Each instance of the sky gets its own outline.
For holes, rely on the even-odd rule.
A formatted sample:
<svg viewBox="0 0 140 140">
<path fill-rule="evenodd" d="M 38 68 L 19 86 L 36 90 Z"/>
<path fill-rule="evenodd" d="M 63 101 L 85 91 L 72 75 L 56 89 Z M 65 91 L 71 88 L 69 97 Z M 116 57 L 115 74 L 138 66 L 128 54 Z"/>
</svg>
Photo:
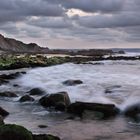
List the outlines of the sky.
<svg viewBox="0 0 140 140">
<path fill-rule="evenodd" d="M 15 38 L 24 42 L 27 43 L 33 42 L 38 44 L 43 47 L 56 48 L 74 49 L 83 48 L 87 49 L 90 48 L 128 48 L 140 48 L 140 0 L 0 0 L 0 33 L 7 37 Z"/>
</svg>

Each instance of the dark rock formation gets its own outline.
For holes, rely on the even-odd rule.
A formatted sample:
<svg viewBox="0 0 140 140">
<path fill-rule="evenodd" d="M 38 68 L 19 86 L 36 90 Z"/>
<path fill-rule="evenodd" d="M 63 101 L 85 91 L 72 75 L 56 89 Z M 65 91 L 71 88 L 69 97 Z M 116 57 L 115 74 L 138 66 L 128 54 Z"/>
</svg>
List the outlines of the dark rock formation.
<svg viewBox="0 0 140 140">
<path fill-rule="evenodd" d="M 69 86 L 73 86 L 78 85 L 84 83 L 80 80 L 67 80 L 63 82 L 63 84 Z"/>
<path fill-rule="evenodd" d="M 138 103 L 127 107 L 124 112 L 125 116 L 135 119 L 139 119 L 140 122 L 140 103 Z"/>
<path fill-rule="evenodd" d="M 25 95 L 21 97 L 19 101 L 22 102 L 23 102 L 32 101 L 30 102 L 34 101 L 34 98 L 33 98 L 28 95 Z"/>
<path fill-rule="evenodd" d="M 69 107 L 70 101 L 68 94 L 65 92 L 60 92 L 58 93 L 47 95 L 43 97 L 39 100 L 39 103 L 43 106 L 47 108 L 48 107 L 54 107 L 56 110 L 63 111 L 65 110 L 68 105 Z"/>
<path fill-rule="evenodd" d="M 11 52 L 15 52 L 22 53 L 22 52 L 29 53 L 39 52 L 44 53 L 48 51 L 48 48 L 42 48 L 36 44 L 34 43 L 26 44 L 20 41 L 14 39 L 8 38 L 3 37 L 5 36 L 0 35 L 0 50 Z"/>
<path fill-rule="evenodd" d="M 85 110 L 87 110 L 97 112 L 101 112 L 103 114 L 103 118 L 108 118 L 114 116 L 116 116 L 119 112 L 119 110 L 115 105 L 111 104 L 107 104 L 93 103 L 77 102 L 72 104 L 67 108 L 68 113 L 72 113 L 77 115 L 81 117 L 82 117 L 83 114 Z"/>
<path fill-rule="evenodd" d="M 9 112 L 8 112 L 1 107 L 0 108 L 0 115 L 3 117 L 5 117 L 9 115 Z"/>
<path fill-rule="evenodd" d="M 25 128 L 21 126 L 8 124 L 6 125 L 1 125 L 0 128 L 0 140 L 33 140 L 32 133 Z"/>
<path fill-rule="evenodd" d="M 7 91 L 5 92 L 0 93 L 0 96 L 3 97 L 18 97 L 15 93 Z"/>
<path fill-rule="evenodd" d="M 0 114 L 0 125 L 3 125 L 4 123 L 3 118 Z"/>
<path fill-rule="evenodd" d="M 33 96 L 36 95 L 41 95 L 45 93 L 46 92 L 39 88 L 34 88 L 32 89 L 31 90 L 26 93 L 28 93 Z"/>
<path fill-rule="evenodd" d="M 60 138 L 55 136 L 43 134 L 39 134 L 41 135 L 33 135 L 33 140 L 60 140 Z"/>
</svg>

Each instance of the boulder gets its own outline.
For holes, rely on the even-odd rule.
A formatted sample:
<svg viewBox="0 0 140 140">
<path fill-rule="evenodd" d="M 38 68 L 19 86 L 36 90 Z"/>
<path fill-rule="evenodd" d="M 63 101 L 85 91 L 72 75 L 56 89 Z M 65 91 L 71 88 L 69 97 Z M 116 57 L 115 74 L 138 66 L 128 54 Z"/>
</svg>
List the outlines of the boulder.
<svg viewBox="0 0 140 140">
<path fill-rule="evenodd" d="M 139 118 L 140 118 L 139 114 L 140 116 L 140 103 L 138 103 L 127 107 L 124 112 L 125 116 L 133 118 L 135 118 L 139 116 Z"/>
<path fill-rule="evenodd" d="M 0 96 L 3 97 L 18 97 L 15 93 L 7 91 L 5 92 L 0 93 Z"/>
<path fill-rule="evenodd" d="M 0 85 L 8 83 L 8 81 L 4 79 L 0 78 Z"/>
<path fill-rule="evenodd" d="M 34 101 L 34 97 L 33 99 L 32 97 L 28 95 L 26 95 L 22 96 L 19 100 L 21 102 L 23 102 L 32 101 L 30 102 Z"/>
<path fill-rule="evenodd" d="M 82 114 L 82 119 L 87 120 L 99 120 L 104 118 L 104 113 L 96 111 L 84 110 L 84 112 Z"/>
<path fill-rule="evenodd" d="M 70 105 L 70 100 L 68 95 L 67 92 L 58 92 L 58 93 L 47 95 L 41 98 L 39 101 L 40 104 L 45 107 L 54 107 L 56 110 L 63 111 L 67 108 L 66 107 Z"/>
<path fill-rule="evenodd" d="M 0 125 L 3 125 L 4 123 L 3 118 L 0 114 Z"/>
<path fill-rule="evenodd" d="M 26 93 L 28 93 L 33 96 L 36 95 L 41 95 L 45 93 L 46 92 L 39 88 L 34 88 L 32 89 L 31 90 Z"/>
<path fill-rule="evenodd" d="M 55 136 L 45 134 L 41 134 L 39 135 L 33 135 L 33 140 L 60 140 L 60 138 Z"/>
<path fill-rule="evenodd" d="M 75 102 L 77 103 L 72 103 L 67 109 L 68 113 L 72 113 L 81 117 L 82 117 L 83 114 L 85 110 L 94 111 L 94 113 L 97 112 L 95 113 L 99 112 L 103 114 L 103 118 L 102 116 L 103 120 L 104 118 L 108 118 L 114 116 L 116 116 L 119 112 L 119 110 L 115 105 L 111 104 L 107 104 L 93 103 L 79 102 Z"/>
<path fill-rule="evenodd" d="M 9 112 L 8 112 L 1 107 L 0 108 L 0 115 L 3 117 L 5 117 L 9 115 Z"/>
<path fill-rule="evenodd" d="M 80 80 L 67 80 L 63 82 L 64 85 L 69 86 L 73 86 L 81 84 L 82 84 L 84 83 Z"/>
<path fill-rule="evenodd" d="M 21 72 L 15 72 L 17 73 L 7 74 L 9 75 L 4 74 L 0 75 L 0 78 L 8 80 L 14 79 L 18 77 L 19 75 L 20 77 Z"/>
<path fill-rule="evenodd" d="M 0 140 L 33 140 L 32 133 L 25 128 L 21 126 L 11 124 L 7 124 L 5 125 L 1 125 L 0 128 Z"/>
</svg>

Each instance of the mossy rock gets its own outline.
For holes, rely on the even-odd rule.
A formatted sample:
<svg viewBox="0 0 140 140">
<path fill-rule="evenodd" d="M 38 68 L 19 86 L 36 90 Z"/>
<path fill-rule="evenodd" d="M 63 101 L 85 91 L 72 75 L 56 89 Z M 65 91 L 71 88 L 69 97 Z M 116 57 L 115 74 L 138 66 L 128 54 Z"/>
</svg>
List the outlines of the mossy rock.
<svg viewBox="0 0 140 140">
<path fill-rule="evenodd" d="M 38 135 L 33 135 L 33 140 L 60 140 L 60 138 L 52 135 L 42 134 Z"/>
<path fill-rule="evenodd" d="M 8 124 L 4 125 L 1 125 L 0 128 L 0 140 L 33 140 L 32 135 L 32 133 L 25 128 L 24 127 L 12 124 Z"/>
</svg>

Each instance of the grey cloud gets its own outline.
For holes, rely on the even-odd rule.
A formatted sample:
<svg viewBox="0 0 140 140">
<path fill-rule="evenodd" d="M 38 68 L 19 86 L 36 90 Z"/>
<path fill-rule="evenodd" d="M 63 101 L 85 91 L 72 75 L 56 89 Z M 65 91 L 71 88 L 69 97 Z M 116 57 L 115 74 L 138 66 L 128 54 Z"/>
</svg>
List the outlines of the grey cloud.
<svg viewBox="0 0 140 140">
<path fill-rule="evenodd" d="M 140 19 L 138 18 L 140 15 L 139 13 L 131 13 L 127 14 L 125 13 L 121 13 L 123 14 L 107 15 L 101 15 L 91 16 L 79 17 L 79 20 L 76 21 L 82 26 L 84 26 L 90 28 L 107 28 L 122 27 L 132 26 L 136 26 L 140 25 Z"/>
<path fill-rule="evenodd" d="M 37 1 L 32 0 L 28 1 L 28 0 L 7 0 L 3 1 L 0 1 L 0 22 L 15 21 L 20 21 L 25 19 L 30 16 L 62 16 L 64 13 L 64 9 L 59 5 L 53 4 L 46 2 L 45 2 L 41 0 L 35 0 Z"/>
<path fill-rule="evenodd" d="M 60 29 L 65 28 L 69 28 L 73 26 L 72 23 L 73 22 L 69 19 L 64 17 L 60 17 L 50 18 L 46 17 L 48 18 L 44 18 L 34 19 L 29 21 L 29 24 L 40 27 L 45 28 L 55 28 Z"/>
<path fill-rule="evenodd" d="M 48 0 L 49 2 L 56 3 L 60 4 L 67 9 L 75 8 L 73 9 L 79 9 L 86 12 L 109 12 L 118 11 L 122 9 L 124 4 L 124 1 L 126 0 L 53 0 L 55 1 Z"/>
</svg>

